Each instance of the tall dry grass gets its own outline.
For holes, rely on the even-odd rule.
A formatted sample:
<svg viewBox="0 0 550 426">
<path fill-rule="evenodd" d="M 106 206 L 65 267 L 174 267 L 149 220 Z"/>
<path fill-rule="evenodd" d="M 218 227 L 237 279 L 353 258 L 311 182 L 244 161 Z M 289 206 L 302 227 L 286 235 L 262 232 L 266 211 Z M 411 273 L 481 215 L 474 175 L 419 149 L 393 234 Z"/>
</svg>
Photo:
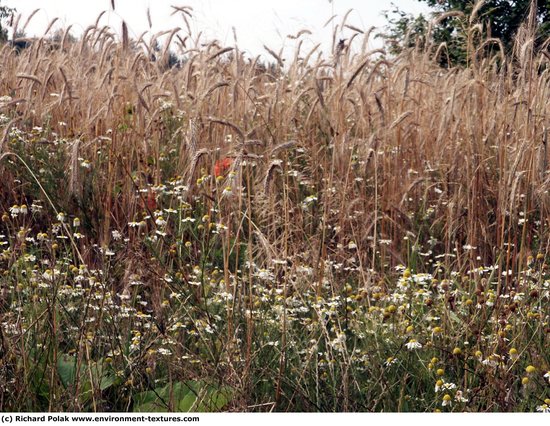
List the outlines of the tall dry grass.
<svg viewBox="0 0 550 426">
<path fill-rule="evenodd" d="M 364 48 L 338 52 L 337 63 L 313 51 L 298 51 L 284 69 L 280 58 L 267 68 L 257 59 L 249 60 L 236 48 L 221 48 L 217 43 L 187 48 L 173 36 L 169 38 L 186 56 L 181 68 L 166 68 L 167 47 L 155 53 L 157 62 L 150 61 L 153 48 L 141 40 L 129 49 L 119 42 L 108 27 L 91 26 L 77 43 L 69 43 L 66 36 L 55 49 L 42 39 L 18 54 L 6 44 L 2 48 L 0 91 L 14 99 L 1 110 L 14 115 L 26 129 L 49 123 L 52 131 L 67 139 L 69 190 L 60 195 L 60 204 L 66 203 L 69 194 L 77 197 L 82 186 L 74 159 L 85 158 L 99 167 L 97 186 L 103 189 L 89 201 L 103 219 L 96 239 L 106 244 L 110 227 L 123 225 L 139 208 L 133 189 L 179 175 L 194 182 L 197 160 L 210 163 L 224 156 L 240 157 L 254 153 L 255 168 L 248 168 L 253 200 L 252 213 L 270 249 L 292 256 L 319 247 L 318 263 L 330 254 L 350 256 L 338 246 L 352 238 L 358 245 L 364 267 L 382 272 L 385 267 L 408 261 L 407 246 L 426 246 L 431 236 L 435 253 L 461 253 L 464 245 L 476 246 L 482 263 L 500 262 L 513 269 L 535 245 L 544 249 L 548 243 L 548 188 L 546 139 L 548 83 L 547 56 L 532 51 L 533 40 L 525 27 L 518 38 L 516 54 L 511 58 L 483 57 L 483 49 L 473 50 L 471 67 L 443 70 L 432 62 L 436 46 L 427 51 L 408 51 L 394 59 L 366 49 L 368 34 L 355 33 L 352 42 Z M 304 193 L 316 195 L 319 208 L 309 217 L 298 204 Z M 175 149 L 178 162 L 170 177 L 160 164 Z M 293 220 L 288 221 L 279 214 L 282 204 Z M 469 268 L 477 260 L 459 256 Z M 210 153 L 207 157 L 196 157 L 198 151 Z M 391 244 L 380 246 L 380 240 L 391 240 Z"/>
<path fill-rule="evenodd" d="M 18 53 L 8 45 L 1 46 L 0 94 L 12 97 L 0 109 L 11 121 L 4 123 L 0 170 L 2 181 L 0 209 L 7 212 L 12 204 L 28 204 L 47 193 L 54 209 L 83 218 L 86 243 L 72 241 L 82 264 L 102 265 L 96 248 L 110 246 L 114 229 L 128 237 L 129 243 L 116 257 L 120 281 L 112 285 L 124 293 L 134 269 L 147 278 L 156 315 L 162 318 L 165 264 L 158 263 L 164 253 L 172 253 L 172 247 L 162 247 L 151 257 L 130 225 L 159 209 L 178 208 L 177 202 L 200 207 L 206 215 L 215 207 L 218 221 L 228 228 L 222 236 L 222 269 L 228 293 L 242 295 L 243 305 L 253 307 L 253 276 L 244 274 L 242 290 L 232 286 L 240 268 L 239 255 L 260 268 L 278 261 L 287 262 L 273 283 L 289 295 L 292 275 L 304 265 L 313 267 L 308 288 L 321 293 L 327 281 L 337 293 L 347 281 L 365 290 L 388 280 L 395 265 L 407 265 L 416 272 L 443 270 L 461 275 L 479 266 L 496 265 L 507 274 L 498 274 L 498 295 L 519 289 L 518 272 L 524 270 L 532 253 L 549 251 L 549 188 L 547 140 L 550 79 L 547 54 L 533 50 L 533 21 L 519 31 L 514 56 L 486 55 L 486 46 L 499 43 L 494 39 L 470 48 L 469 66 L 441 69 L 436 59 L 445 52 L 442 46 L 408 50 L 395 58 L 367 48 L 370 33 L 346 25 L 345 18 L 335 31 L 352 31 L 348 46 L 335 46 L 333 55 L 298 48 L 289 61 L 270 48 L 266 49 L 275 62 L 267 65 L 258 58 L 248 59 L 239 49 L 212 42 L 205 45 L 173 30 L 165 46 L 155 50 L 155 41 L 129 40 L 126 28 L 120 41 L 111 28 L 96 25 L 87 28 L 80 40 L 72 43 L 67 35 L 55 46 L 42 39 Z M 243 370 L 232 372 L 244 390 L 250 385 L 254 324 L 247 316 Z M 280 402 L 286 361 L 282 355 L 276 376 L 275 406 Z M 34 179 L 24 182 L 20 160 L 25 161 L 43 186 L 33 191 Z M 41 134 L 22 149 L 12 130 Z M 172 197 L 163 185 L 170 180 L 186 186 L 181 198 Z M 185 58 L 180 67 L 168 68 L 169 49 L 175 49 Z M 228 305 L 227 337 L 241 330 Z M 215 167 L 223 159 L 232 159 L 225 175 L 215 178 Z M 336 279 L 331 264 L 359 264 L 358 273 L 344 267 Z M 281 347 L 285 352 L 287 331 L 283 325 Z M 39 156 L 41 145 L 49 147 L 47 157 Z M 57 175 L 48 175 L 50 165 Z"/>
</svg>

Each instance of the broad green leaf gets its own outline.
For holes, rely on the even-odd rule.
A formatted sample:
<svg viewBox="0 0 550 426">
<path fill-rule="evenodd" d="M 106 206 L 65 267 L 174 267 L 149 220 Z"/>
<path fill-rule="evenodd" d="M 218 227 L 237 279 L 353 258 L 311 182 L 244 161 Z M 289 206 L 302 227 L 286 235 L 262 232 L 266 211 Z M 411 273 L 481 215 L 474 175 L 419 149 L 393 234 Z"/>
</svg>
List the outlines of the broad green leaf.
<svg viewBox="0 0 550 426">
<path fill-rule="evenodd" d="M 231 400 L 232 394 L 231 388 L 227 387 L 218 388 L 212 385 L 208 385 L 201 381 L 190 381 L 186 382 L 178 382 L 155 389 L 155 391 L 146 391 L 136 395 L 134 398 L 134 412 L 164 412 L 168 410 L 167 405 L 174 408 L 178 411 L 183 412 L 195 411 L 200 412 L 209 412 L 221 410 Z"/>
<path fill-rule="evenodd" d="M 57 371 L 63 385 L 66 389 L 70 385 L 74 384 L 76 376 L 76 358 L 67 355 L 63 355 L 58 358 L 57 363 Z"/>
<path fill-rule="evenodd" d="M 82 363 L 80 367 L 79 377 L 80 379 L 82 395 L 87 397 L 92 388 L 89 375 L 90 371 L 95 385 L 99 384 L 100 390 L 104 390 L 112 386 L 116 379 L 114 375 L 108 371 L 104 366 L 102 360 L 93 363 L 88 367 L 87 363 Z M 75 384 L 76 378 L 77 361 L 76 359 L 65 354 L 58 358 L 57 365 L 57 371 L 62 383 L 65 388 Z"/>
<path fill-rule="evenodd" d="M 178 411 L 185 412 L 190 412 L 196 402 L 197 398 L 194 392 L 193 391 L 189 391 L 185 396 L 184 398 L 179 401 L 178 406 Z"/>
</svg>

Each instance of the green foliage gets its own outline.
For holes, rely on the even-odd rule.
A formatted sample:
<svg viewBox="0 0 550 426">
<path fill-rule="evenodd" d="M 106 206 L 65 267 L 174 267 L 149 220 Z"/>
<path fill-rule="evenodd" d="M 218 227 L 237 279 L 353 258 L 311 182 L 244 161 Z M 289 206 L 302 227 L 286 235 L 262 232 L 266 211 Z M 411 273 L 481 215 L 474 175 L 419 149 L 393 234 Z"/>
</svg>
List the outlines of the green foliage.
<svg viewBox="0 0 550 426">
<path fill-rule="evenodd" d="M 68 355 L 61 355 L 57 361 L 57 372 L 64 388 L 74 390 L 78 383 L 79 389 L 79 398 L 82 403 L 86 404 L 91 400 L 93 391 L 104 391 L 110 387 L 115 383 L 116 379 L 115 375 L 103 360 L 90 363 L 83 363 L 79 366 L 76 358 Z"/>
<path fill-rule="evenodd" d="M 230 388 L 226 386 L 217 387 L 213 385 L 209 385 L 202 381 L 188 381 L 186 382 L 178 382 L 138 394 L 134 398 L 134 412 L 165 412 L 169 411 L 188 412 L 214 412 L 222 410 L 230 401 L 232 397 L 232 392 Z"/>
<path fill-rule="evenodd" d="M 482 27 L 481 38 L 498 38 L 502 43 L 507 54 L 511 53 L 515 37 L 520 26 L 528 17 L 532 0 L 488 0 L 479 8 L 475 8 L 477 2 L 473 1 L 453 0 L 417 0 L 425 3 L 434 9 L 434 16 L 454 11 L 462 12 L 463 16 L 450 16 L 440 21 L 433 27 L 430 41 L 437 46 L 445 44 L 447 54 L 439 57 L 442 65 L 450 66 L 467 63 L 468 54 L 468 33 L 472 23 L 481 23 Z M 386 33 L 382 35 L 390 44 L 392 53 L 397 53 L 404 48 L 417 45 L 424 46 L 426 34 L 431 19 L 422 15 L 416 16 L 408 15 L 396 7 L 391 11 L 386 13 L 386 18 L 389 23 Z M 538 26 L 537 43 L 540 46 L 550 34 L 550 0 L 537 0 L 537 22 Z M 475 10 L 475 17 L 471 18 Z"/>
<path fill-rule="evenodd" d="M 104 362 L 100 360 L 89 365 L 89 366 L 84 362 L 80 367 L 80 379 L 84 381 L 84 387 L 90 387 L 90 377 L 99 385 L 99 389 L 103 391 L 115 383 L 115 377 Z M 64 355 L 57 360 L 57 369 L 61 382 L 65 388 L 75 384 L 75 380 L 77 375 L 77 369 L 78 367 L 76 358 Z"/>
<path fill-rule="evenodd" d="M 10 16 L 15 10 L 15 9 L 5 6 L 1 6 L 0 4 L 0 42 L 6 41 L 7 39 L 7 30 L 3 28 L 2 24 L 2 20 Z"/>
</svg>

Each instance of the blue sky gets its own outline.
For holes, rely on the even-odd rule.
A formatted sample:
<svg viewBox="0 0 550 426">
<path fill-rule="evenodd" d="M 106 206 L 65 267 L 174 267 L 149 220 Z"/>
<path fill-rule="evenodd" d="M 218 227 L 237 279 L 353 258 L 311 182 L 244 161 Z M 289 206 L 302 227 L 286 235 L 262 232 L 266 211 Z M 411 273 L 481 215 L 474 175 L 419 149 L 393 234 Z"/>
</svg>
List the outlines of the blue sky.
<svg viewBox="0 0 550 426">
<path fill-rule="evenodd" d="M 279 0 L 275 1 L 245 0 L 185 0 L 181 2 L 174 0 L 115 0 L 115 11 L 111 7 L 111 0 L 92 0 L 86 1 L 64 0 L 4 0 L 3 4 L 16 8 L 22 15 L 20 26 L 24 24 L 27 17 L 36 9 L 41 9 L 31 20 L 25 31 L 30 35 L 41 35 L 54 17 L 59 18 L 57 26 L 73 25 L 76 33 L 94 22 L 102 11 L 106 11 L 99 24 L 109 24 L 116 29 L 120 28 L 122 18 L 126 21 L 132 35 L 136 36 L 147 30 L 153 33 L 178 27 L 182 27 L 182 36 L 188 32 L 183 21 L 179 16 L 169 16 L 173 11 L 170 5 L 187 5 L 193 8 L 192 32 L 194 37 L 201 31 L 203 41 L 218 39 L 224 45 L 234 45 L 232 27 L 235 27 L 240 48 L 254 55 L 262 53 L 264 44 L 277 51 L 283 46 L 289 51 L 293 50 L 293 41 L 285 36 L 307 29 L 313 33 L 304 37 L 305 49 L 321 41 L 323 49 L 329 49 L 333 25 L 340 23 L 347 10 L 353 9 L 346 23 L 366 30 L 372 26 L 380 27 L 386 24 L 381 11 L 392 9 L 391 3 L 408 12 L 419 13 L 428 9 L 416 0 L 310 0 Z M 149 7 L 153 27 L 149 28 L 146 11 Z M 324 27 L 325 22 L 335 13 L 338 17 Z M 351 34 L 349 29 L 338 35 L 343 38 Z"/>
</svg>

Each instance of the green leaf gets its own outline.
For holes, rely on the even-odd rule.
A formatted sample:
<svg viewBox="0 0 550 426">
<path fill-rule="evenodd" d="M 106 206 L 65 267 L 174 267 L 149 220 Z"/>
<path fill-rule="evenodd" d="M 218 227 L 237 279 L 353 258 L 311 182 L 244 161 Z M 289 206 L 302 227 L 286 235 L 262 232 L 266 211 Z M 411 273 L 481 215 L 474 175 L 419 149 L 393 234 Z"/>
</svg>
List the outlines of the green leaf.
<svg viewBox="0 0 550 426">
<path fill-rule="evenodd" d="M 68 355 L 63 355 L 57 359 L 57 372 L 59 376 L 64 387 L 66 388 L 70 385 L 74 384 L 76 376 L 76 358 L 72 357 Z"/>
<path fill-rule="evenodd" d="M 93 379 L 95 384 L 99 383 L 100 389 L 102 391 L 110 387 L 115 382 L 116 378 L 113 373 L 108 371 L 109 369 L 107 364 L 106 366 L 103 360 L 99 360 L 91 365 L 90 369 L 91 369 Z"/>
<path fill-rule="evenodd" d="M 107 369 L 104 365 L 103 360 L 101 360 L 93 363 L 89 366 L 85 363 L 81 364 L 79 377 L 81 385 L 81 396 L 87 399 L 92 388 L 89 376 L 90 371 L 95 386 L 98 382 L 101 391 L 106 390 L 115 383 L 116 377 L 111 373 Z M 77 359 L 65 354 L 58 358 L 57 365 L 57 372 L 64 387 L 66 388 L 75 384 L 76 379 Z"/>
<path fill-rule="evenodd" d="M 210 386 L 204 400 L 200 406 L 201 409 L 198 411 L 215 412 L 222 410 L 230 401 L 232 397 L 232 392 L 231 388 L 227 387 L 222 387 L 218 389 L 212 386 Z"/>
<path fill-rule="evenodd" d="M 186 382 L 178 382 L 157 388 L 153 391 L 145 391 L 134 396 L 134 412 L 166 412 L 170 406 L 180 412 L 187 412 L 191 411 L 204 412 L 209 412 L 218 411 L 228 404 L 232 397 L 232 390 L 228 387 L 224 387 L 218 388 L 212 385 L 208 385 L 201 381 L 190 381 Z"/>
<path fill-rule="evenodd" d="M 197 399 L 196 395 L 192 392 L 188 392 L 183 399 L 179 401 L 178 407 L 178 411 L 185 412 L 190 412 L 193 408 L 195 404 Z"/>
<path fill-rule="evenodd" d="M 157 402 L 153 401 L 154 402 L 150 402 L 136 406 L 133 411 L 136 412 L 166 412 L 168 411 L 167 407 L 163 404 L 164 405 L 159 405 Z"/>
</svg>

